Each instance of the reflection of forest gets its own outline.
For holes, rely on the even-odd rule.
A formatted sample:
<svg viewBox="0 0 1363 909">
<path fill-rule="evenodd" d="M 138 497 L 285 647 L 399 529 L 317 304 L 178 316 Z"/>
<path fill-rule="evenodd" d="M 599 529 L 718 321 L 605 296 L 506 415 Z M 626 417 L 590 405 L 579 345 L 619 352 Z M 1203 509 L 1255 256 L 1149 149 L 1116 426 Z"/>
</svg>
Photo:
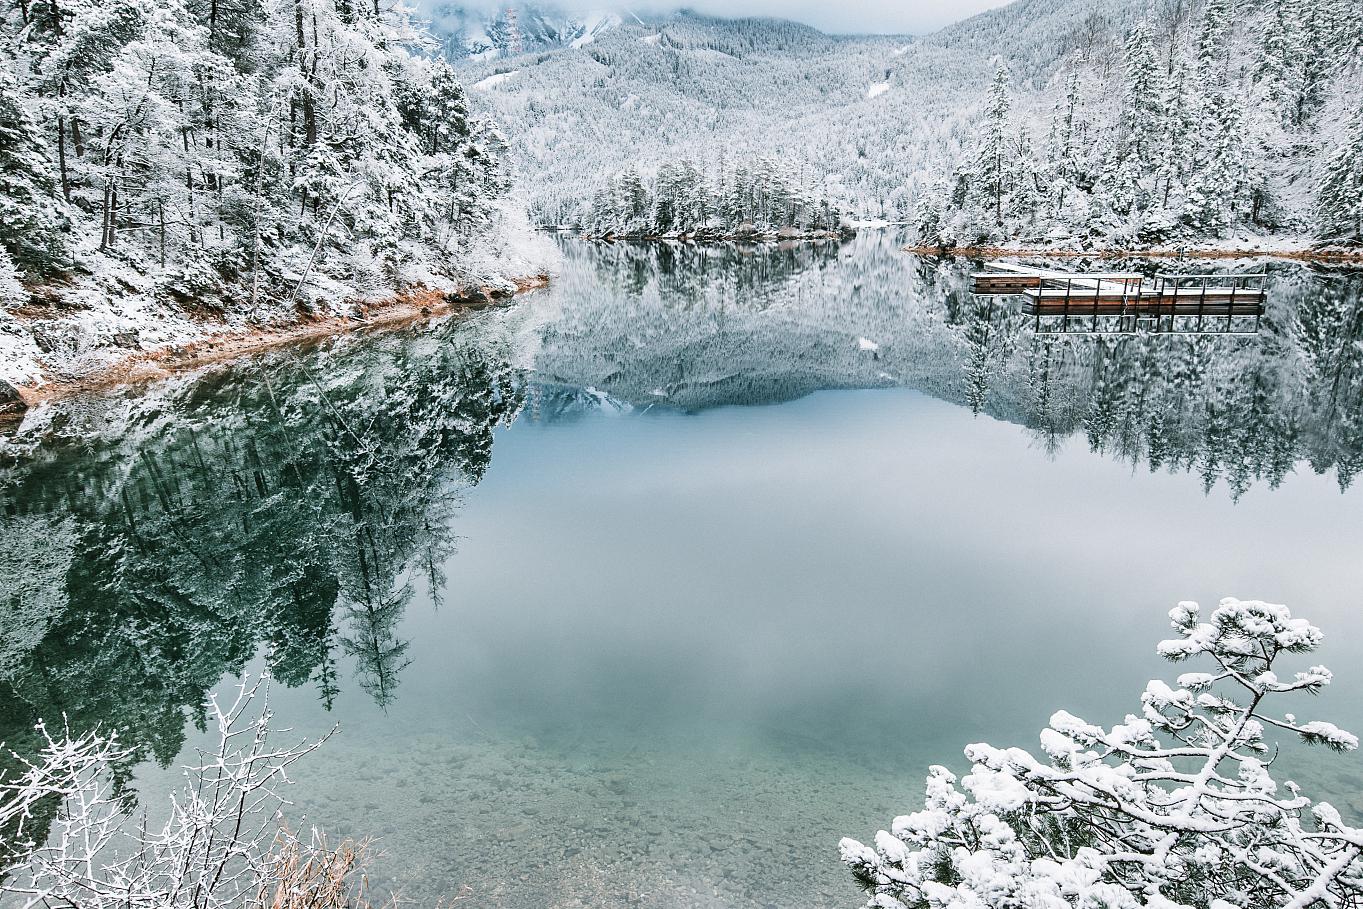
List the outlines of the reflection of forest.
<svg viewBox="0 0 1363 909">
<path fill-rule="evenodd" d="M 1271 266 L 1269 312 L 1258 335 L 1039 335 L 1008 299 L 974 297 L 966 283 L 974 262 L 930 260 L 903 254 L 893 233 L 866 232 L 844 246 L 745 249 L 571 244 L 562 311 L 543 330 L 537 368 L 545 381 L 536 413 L 568 414 L 606 399 L 635 406 L 672 406 L 687 410 L 787 400 L 819 389 L 905 385 L 1030 428 L 1050 450 L 1078 433 L 1096 450 L 1161 469 L 1196 471 L 1209 488 L 1223 477 L 1236 497 L 1257 480 L 1276 484 L 1300 462 L 1321 473 L 1333 468 L 1345 488 L 1358 471 L 1363 443 L 1363 277 L 1286 264 Z M 1169 270 L 1169 264 L 1134 261 L 1111 266 L 1123 270 Z"/>
<path fill-rule="evenodd" d="M 1050 450 L 1071 435 L 1082 433 L 1092 449 L 1160 470 L 1197 472 L 1208 491 L 1222 478 L 1236 499 L 1257 481 L 1275 487 L 1301 462 L 1319 474 L 1334 468 L 1341 489 L 1347 489 L 1363 464 L 1363 279 L 1284 266 L 1271 283 L 1270 311 L 1258 335 L 1170 334 L 1087 336 L 1033 335 L 1028 319 L 1011 309 L 960 292 L 950 297 L 949 321 L 959 341 L 962 401 L 974 409 L 1026 424 Z"/>
<path fill-rule="evenodd" d="M 452 550 L 451 509 L 460 486 L 479 482 L 490 460 L 494 429 L 520 411 L 524 383 L 498 344 L 456 325 L 426 335 L 370 339 L 348 353 L 320 353 L 230 372 L 135 401 L 124 430 L 87 437 L 89 419 L 46 441 L 34 457 L 0 467 L 0 510 L 5 528 L 0 583 L 9 596 L 0 602 L 0 739 L 21 753 L 34 748 L 33 723 L 67 717 L 72 728 L 117 727 L 140 754 L 168 762 L 181 750 L 188 718 L 198 721 L 206 692 L 262 651 L 276 679 L 288 686 L 312 685 L 328 708 L 345 684 L 347 660 L 354 665 L 354 684 L 383 706 L 394 698 L 407 647 L 395 631 L 415 585 L 442 588 L 441 566 Z"/>
</svg>

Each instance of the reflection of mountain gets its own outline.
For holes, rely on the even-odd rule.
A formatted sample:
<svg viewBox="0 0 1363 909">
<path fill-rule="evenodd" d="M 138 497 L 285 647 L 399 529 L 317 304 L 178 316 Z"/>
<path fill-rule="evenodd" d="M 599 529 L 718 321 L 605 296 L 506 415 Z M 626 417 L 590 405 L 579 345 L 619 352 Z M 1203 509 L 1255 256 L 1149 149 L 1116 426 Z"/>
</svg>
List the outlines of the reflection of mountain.
<svg viewBox="0 0 1363 909">
<path fill-rule="evenodd" d="M 490 460 L 494 428 L 520 411 L 523 381 L 500 344 L 475 324 L 426 333 L 366 339 L 361 346 L 266 362 L 261 369 L 238 369 L 126 402 L 108 401 L 96 412 L 67 411 L 35 455 L 0 469 L 0 507 L 5 533 L 0 568 L 0 682 L 0 740 L 23 753 L 37 717 L 57 722 L 64 713 L 74 729 L 115 726 L 144 753 L 169 762 L 181 748 L 186 717 L 195 716 L 208 690 L 263 650 L 275 678 L 289 686 L 312 684 L 329 707 L 352 665 L 355 684 L 382 705 L 392 700 L 406 658 L 395 628 L 416 583 L 440 590 L 442 564 L 452 549 L 451 509 L 460 486 L 479 482 Z"/>
<path fill-rule="evenodd" d="M 849 244 L 746 249 L 565 243 L 568 261 L 555 306 L 538 328 L 537 371 L 551 387 L 540 393 L 553 402 L 537 409 L 546 419 L 608 401 L 617 406 L 670 406 L 690 411 L 721 405 L 775 403 L 820 389 L 905 385 L 1031 428 L 1048 447 L 1082 431 L 1091 446 L 1157 468 L 1198 471 L 1209 487 L 1223 477 L 1237 497 L 1256 479 L 1276 483 L 1300 461 L 1319 471 L 1335 468 L 1343 487 L 1358 473 L 1363 441 L 1363 278 L 1275 264 L 1270 289 L 1270 312 L 1258 336 L 1174 335 L 1033 335 L 1030 322 L 1007 303 L 972 297 L 966 290 L 969 262 L 935 262 L 902 254 L 892 233 L 866 232 Z M 1128 261 L 1121 269 L 1168 267 Z"/>
<path fill-rule="evenodd" d="M 638 407 L 663 404 L 691 411 L 724 404 L 760 404 L 792 399 L 822 388 L 855 387 L 894 383 L 871 352 L 859 350 L 860 338 L 885 337 L 897 315 L 905 314 L 904 293 L 865 283 L 900 273 L 899 288 L 906 288 L 910 260 L 877 239 L 857 239 L 850 244 L 796 243 L 779 246 L 591 245 L 569 240 L 563 278 L 555 295 L 559 307 L 541 328 L 535 368 L 542 380 L 569 386 L 594 388 Z"/>
</svg>

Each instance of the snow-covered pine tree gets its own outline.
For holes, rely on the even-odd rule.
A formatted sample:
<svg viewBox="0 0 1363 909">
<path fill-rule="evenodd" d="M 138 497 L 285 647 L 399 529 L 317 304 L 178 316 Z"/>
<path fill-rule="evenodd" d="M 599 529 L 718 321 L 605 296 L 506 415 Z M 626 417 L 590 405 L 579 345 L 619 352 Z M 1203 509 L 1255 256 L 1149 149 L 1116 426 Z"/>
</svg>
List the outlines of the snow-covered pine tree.
<svg viewBox="0 0 1363 909">
<path fill-rule="evenodd" d="M 1329 159 L 1316 194 L 1317 226 L 1318 235 L 1325 239 L 1363 242 L 1363 104 L 1359 104 L 1351 120 L 1344 144 Z"/>
<path fill-rule="evenodd" d="M 979 194 L 989 207 L 995 224 L 1002 226 L 1004 213 L 1004 200 L 1009 184 L 1009 114 L 1011 106 L 1010 92 L 1011 84 L 1007 68 L 1000 62 L 995 71 L 986 102 L 984 118 L 981 125 L 982 137 L 972 165 L 972 175 L 979 188 Z"/>
<path fill-rule="evenodd" d="M 1333 3 L 1329 0 L 1304 0 L 1293 7 L 1292 13 L 1298 25 L 1292 32 L 1292 65 L 1289 71 L 1290 101 L 1289 115 L 1292 125 L 1298 128 L 1304 127 L 1322 105 L 1328 77 L 1335 66 L 1334 39 L 1338 17 Z"/>
<path fill-rule="evenodd" d="M 1242 126 L 1245 120 L 1240 93 L 1232 83 L 1227 66 L 1230 31 L 1230 14 L 1227 0 L 1207 0 L 1196 45 L 1194 80 L 1197 101 L 1196 148 L 1187 185 L 1183 219 L 1195 232 L 1216 237 L 1243 211 L 1248 179 L 1245 168 Z"/>
<path fill-rule="evenodd" d="M 1284 104 L 1289 92 L 1289 85 L 1299 64 L 1300 54 L 1298 20 L 1292 0 L 1272 0 L 1272 14 L 1264 19 L 1258 41 L 1259 57 L 1255 67 L 1254 76 L 1256 82 L 1262 85 L 1265 97 L 1276 104 Z"/>
<path fill-rule="evenodd" d="M 5 247 L 0 246 L 0 322 L 4 319 L 6 310 L 17 307 L 23 302 L 25 295 L 20 279 L 19 272 Z"/>
<path fill-rule="evenodd" d="M 1055 179 L 1053 191 L 1053 216 L 1061 216 L 1067 201 L 1077 195 L 1082 166 L 1078 150 L 1079 117 L 1082 100 L 1082 81 L 1080 67 L 1074 66 L 1066 77 L 1064 94 L 1054 113 L 1048 138 L 1048 156 L 1053 165 Z"/>
<path fill-rule="evenodd" d="M 39 275 L 56 263 L 62 253 L 61 216 L 54 201 L 55 185 L 46 147 L 40 139 L 38 125 L 28 111 L 28 101 L 7 65 L 0 60 L 0 223 L 5 227 L 0 233 L 0 246 L 11 269 L 16 265 Z"/>
</svg>

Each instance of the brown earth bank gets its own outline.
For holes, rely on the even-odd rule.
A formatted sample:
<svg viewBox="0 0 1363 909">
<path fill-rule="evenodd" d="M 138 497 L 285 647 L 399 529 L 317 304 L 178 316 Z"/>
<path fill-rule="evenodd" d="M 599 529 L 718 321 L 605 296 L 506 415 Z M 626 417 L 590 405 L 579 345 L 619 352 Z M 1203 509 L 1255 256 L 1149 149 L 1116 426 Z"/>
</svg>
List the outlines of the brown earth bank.
<svg viewBox="0 0 1363 909">
<path fill-rule="evenodd" d="M 1190 248 L 1175 249 L 1163 248 L 1098 249 L 1082 250 L 1059 248 L 969 247 L 910 246 L 903 247 L 905 251 L 923 256 L 977 258 L 1012 258 L 1034 256 L 1061 258 L 1098 258 L 1240 259 L 1264 257 L 1295 261 L 1334 264 L 1363 263 L 1363 248 L 1279 249 L 1256 247 L 1206 249 Z"/>
<path fill-rule="evenodd" d="M 129 351 L 126 356 L 91 373 L 74 376 L 52 374 L 37 386 L 12 386 L 0 380 L 0 429 L 20 418 L 25 410 L 39 403 L 151 381 L 212 364 L 228 362 L 274 348 L 303 343 L 341 334 L 400 328 L 433 316 L 484 309 L 517 295 L 549 286 L 550 276 L 544 274 L 514 279 L 515 292 L 480 287 L 450 292 L 416 287 L 386 300 L 361 307 L 359 317 L 338 316 L 316 317 L 300 316 L 299 320 L 282 324 L 210 332 L 196 341 L 142 351 Z"/>
</svg>

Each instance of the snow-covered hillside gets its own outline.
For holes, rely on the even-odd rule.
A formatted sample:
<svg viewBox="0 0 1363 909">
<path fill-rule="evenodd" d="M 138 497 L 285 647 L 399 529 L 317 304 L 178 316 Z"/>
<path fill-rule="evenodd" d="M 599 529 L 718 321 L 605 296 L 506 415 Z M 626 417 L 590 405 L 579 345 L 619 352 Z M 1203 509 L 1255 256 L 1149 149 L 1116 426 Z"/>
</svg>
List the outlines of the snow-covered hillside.
<svg viewBox="0 0 1363 909">
<path fill-rule="evenodd" d="M 855 214 L 877 215 L 907 207 L 908 190 L 929 162 L 947 149 L 934 146 L 934 136 L 958 105 L 943 96 L 922 105 L 911 87 L 919 81 L 905 63 L 930 69 L 951 65 L 951 61 L 900 54 L 906 39 L 889 37 L 829 37 L 805 26 L 777 20 L 724 20 L 684 12 L 665 17 L 628 18 L 586 46 L 491 60 L 467 59 L 460 67 L 475 106 L 495 115 L 513 145 L 518 181 L 539 220 L 556 223 L 577 220 L 608 179 L 635 166 L 647 177 L 662 163 L 688 160 L 704 171 L 719 171 L 728 162 L 771 156 L 827 178 L 825 191 Z M 907 127 L 923 139 L 911 146 L 900 141 Z M 490 76 L 515 70 L 516 79 L 486 83 Z M 987 79 L 987 65 L 977 75 Z"/>
<path fill-rule="evenodd" d="M 0 6 L 0 378 L 0 382 L 32 386 L 57 376 L 79 377 L 139 353 L 153 354 L 219 333 L 239 334 L 320 317 L 351 315 L 415 286 L 452 290 L 485 284 L 510 289 L 506 276 L 525 274 L 524 212 L 506 197 L 510 185 L 503 137 L 493 123 L 470 114 L 465 93 L 448 63 L 427 56 L 430 38 L 401 6 L 317 2 L 305 28 L 299 5 L 118 0 L 114 3 L 20 3 Z"/>
<path fill-rule="evenodd" d="M 927 226 L 926 238 L 968 242 L 1016 239 L 1082 242 L 1092 236 L 1174 242 L 1244 233 L 1305 238 L 1320 232 L 1316 209 L 1322 175 L 1347 144 L 1339 124 L 1350 122 L 1362 10 L 1349 0 L 1243 0 L 1232 14 L 1206 13 L 1206 0 L 1019 0 L 920 39 L 884 36 L 827 36 L 805 26 L 777 20 L 712 18 L 685 12 L 646 19 L 626 17 L 585 46 L 540 50 L 511 59 L 465 59 L 467 81 L 491 88 L 472 92 L 474 104 L 496 115 L 511 139 L 520 179 L 537 219 L 557 223 L 577 221 L 609 178 L 635 166 L 647 177 L 664 162 L 690 161 L 703 170 L 721 169 L 726 160 L 772 156 L 823 175 L 851 214 L 863 218 L 915 218 L 927 200 L 941 222 L 963 213 L 950 237 L 937 237 L 938 222 Z M 1101 176 L 1114 179 L 1131 145 L 1121 106 L 1135 92 L 1183 123 L 1148 122 L 1151 144 L 1177 145 L 1178 187 L 1161 182 L 1159 212 L 1132 224 L 1131 207 L 1150 203 L 1094 190 Z M 960 182 L 982 155 L 991 82 L 1000 69 L 1008 73 L 1008 120 L 1001 127 L 995 160 L 1009 166 L 999 180 L 1023 195 L 1024 217 L 983 216 L 981 181 Z M 1229 109 L 1217 97 L 1235 101 L 1223 135 L 1243 164 L 1205 161 L 1218 140 L 1187 128 L 1176 139 L 1169 131 Z M 1199 182 L 1220 185 L 1235 196 L 1222 218 L 1197 201 Z M 1154 71 L 1145 87 L 1132 87 L 1133 43 L 1140 32 Z M 1154 159 L 1125 174 L 1154 193 Z M 1282 96 L 1310 94 L 1304 116 L 1287 116 Z M 1210 33 L 1216 66 L 1198 70 L 1199 48 Z M 1267 81 L 1266 66 L 1290 75 Z M 1346 176 L 1360 168 L 1337 162 Z M 489 79 L 514 70 L 515 80 Z"/>
<path fill-rule="evenodd" d="M 920 190 L 951 166 L 972 130 L 998 58 L 1039 88 L 1068 58 L 1094 46 L 1096 34 L 1118 33 L 1138 16 L 1141 0 L 1021 0 L 919 40 L 902 36 L 829 36 L 801 24 L 773 19 L 724 19 L 685 12 L 649 18 L 627 17 L 583 48 L 539 46 L 512 60 L 503 53 L 465 59 L 460 68 L 470 85 L 516 69 L 517 80 L 483 83 L 497 92 L 474 91 L 473 102 L 496 116 L 517 150 L 518 176 L 539 219 L 556 223 L 581 217 L 585 205 L 608 177 L 635 165 L 646 174 L 663 162 L 690 159 L 704 169 L 726 159 L 770 156 L 802 163 L 829 177 L 850 213 L 863 218 L 909 218 Z M 458 36 L 437 18 L 435 31 Z"/>
</svg>

